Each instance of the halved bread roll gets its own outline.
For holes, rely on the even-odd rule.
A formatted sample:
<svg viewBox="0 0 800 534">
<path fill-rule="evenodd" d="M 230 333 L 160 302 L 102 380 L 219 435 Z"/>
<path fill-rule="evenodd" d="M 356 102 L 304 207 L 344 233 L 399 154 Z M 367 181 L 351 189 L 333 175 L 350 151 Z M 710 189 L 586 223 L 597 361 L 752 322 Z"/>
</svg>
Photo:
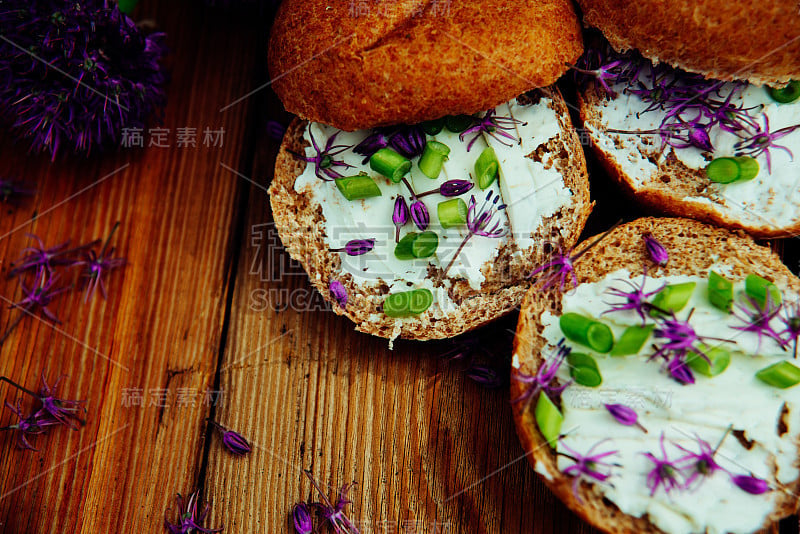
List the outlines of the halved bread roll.
<svg viewBox="0 0 800 534">
<path fill-rule="evenodd" d="M 577 288 L 569 280 L 564 292 L 530 289 L 521 308 L 512 363 L 512 392 L 517 430 L 531 465 L 554 493 L 586 521 L 607 532 L 753 532 L 797 511 L 800 486 L 798 439 L 800 428 L 800 371 L 793 356 L 797 338 L 783 328 L 797 325 L 800 282 L 769 249 L 755 244 L 749 237 L 687 219 L 643 218 L 616 228 L 587 251 L 591 238 L 576 246 L 576 255 L 585 252 L 574 264 Z M 638 289 L 666 312 L 656 319 L 646 306 L 641 316 L 625 295 Z M 669 252 L 669 260 L 663 268 L 650 261 L 644 238 L 650 234 Z M 591 341 L 576 341 L 575 317 L 572 313 L 605 326 L 597 327 Z M 730 302 L 709 299 L 709 275 L 712 270 L 733 285 L 713 281 L 711 294 L 718 297 L 730 289 L 734 315 L 725 311 Z M 691 337 L 685 327 L 698 336 L 692 346 L 711 356 L 708 367 L 697 353 L 670 350 Z M 780 306 L 772 288 L 761 305 L 751 294 L 761 278 L 780 290 Z M 782 341 L 752 327 L 758 305 L 770 315 L 763 331 L 770 327 Z M 550 375 L 554 376 L 543 392 L 533 392 L 534 376 Z M 595 464 L 584 464 L 596 477 L 575 467 L 582 454 L 595 458 Z M 697 455 L 706 451 L 715 465 L 699 465 Z M 611 350 L 598 331 L 612 331 Z M 633 344 L 626 330 L 646 333 Z M 565 338 L 561 355 L 569 353 L 558 366 L 558 342 Z M 655 463 L 666 458 L 674 468 L 673 472 Z M 682 290 L 667 289 L 668 297 L 661 297 L 662 288 L 681 284 Z M 781 372 L 763 370 L 775 364 L 781 365 Z"/>
</svg>

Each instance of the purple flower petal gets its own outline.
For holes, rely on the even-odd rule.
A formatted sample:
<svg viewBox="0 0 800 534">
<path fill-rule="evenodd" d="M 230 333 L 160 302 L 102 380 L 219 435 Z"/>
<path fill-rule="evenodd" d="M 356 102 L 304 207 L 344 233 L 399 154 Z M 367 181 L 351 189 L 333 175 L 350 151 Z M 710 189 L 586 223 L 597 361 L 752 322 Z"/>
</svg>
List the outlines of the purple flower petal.
<svg viewBox="0 0 800 534">
<path fill-rule="evenodd" d="M 764 480 L 748 475 L 737 475 L 731 477 L 732 482 L 739 488 L 748 493 L 755 495 L 760 495 L 770 490 L 769 484 Z"/>
<path fill-rule="evenodd" d="M 332 280 L 330 283 L 329 288 L 331 295 L 340 307 L 345 308 L 348 301 L 348 295 L 346 290 L 342 283 L 336 280 Z"/>
<path fill-rule="evenodd" d="M 411 204 L 410 213 L 411 211 L 411 219 L 418 228 L 423 231 L 429 226 L 430 218 L 427 208 L 422 201 L 417 200 Z"/>
<path fill-rule="evenodd" d="M 656 264 L 663 267 L 668 263 L 669 255 L 664 246 L 651 234 L 649 232 L 643 236 L 645 242 L 645 246 L 651 260 Z"/>
</svg>

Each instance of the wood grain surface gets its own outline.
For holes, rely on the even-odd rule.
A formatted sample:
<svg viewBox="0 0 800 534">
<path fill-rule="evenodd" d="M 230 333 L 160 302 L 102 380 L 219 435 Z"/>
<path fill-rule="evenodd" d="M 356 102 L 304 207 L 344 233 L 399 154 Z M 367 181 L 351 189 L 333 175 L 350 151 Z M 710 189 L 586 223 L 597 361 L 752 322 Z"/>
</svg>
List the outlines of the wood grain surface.
<svg viewBox="0 0 800 534">
<path fill-rule="evenodd" d="M 467 378 L 461 364 L 440 358 L 453 344 L 397 342 L 392 351 L 385 340 L 354 332 L 352 323 L 330 312 L 303 272 L 285 255 L 273 227 L 266 195 L 278 142 L 268 133 L 267 120 L 289 121 L 268 85 L 265 61 L 268 14 L 253 8 L 210 8 L 195 0 L 144 1 L 136 17 L 149 19 L 169 34 L 171 81 L 163 127 L 225 128 L 223 147 L 179 147 L 124 150 L 85 160 L 26 155 L 24 145 L 0 136 L 0 176 L 14 176 L 35 182 L 39 193 L 13 207 L 0 203 L 1 327 L 4 331 L 19 313 L 6 305 L 21 298 L 18 282 L 4 276 L 34 232 L 49 246 L 71 239 L 75 244 L 107 235 L 116 220 L 122 224 L 113 242 L 130 263 L 109 277 L 109 297 L 84 304 L 79 289 L 55 301 L 53 308 L 64 324 L 56 325 L 26 317 L 0 349 L 0 373 L 33 388 L 44 372 L 51 380 L 64 373 L 63 396 L 88 400 L 88 424 L 77 433 L 61 427 L 33 440 L 39 452 L 19 450 L 10 432 L 0 434 L 0 533 L 163 533 L 164 512 L 175 505 L 173 495 L 198 490 L 213 503 L 207 526 L 224 526 L 227 533 L 293 533 L 288 512 L 297 500 L 319 499 L 303 472 L 309 469 L 333 498 L 338 487 L 355 481 L 349 514 L 364 533 L 583 533 L 592 531 L 548 492 L 528 466 L 514 430 L 506 385 L 488 391 Z M 502 364 L 507 359 L 514 314 L 477 333 L 480 343 Z M 205 427 L 208 416 L 246 435 L 255 446 L 250 456 L 236 458 L 222 448 L 219 435 Z M 594 184 L 599 207 L 589 232 L 609 225 L 618 217 L 619 203 L 610 185 L 600 177 Z M 0 384 L 0 398 L 13 402 L 20 394 Z M 777 244 L 796 262 L 795 242 Z M 782 531 L 797 532 L 794 519 Z M 0 425 L 13 422 L 6 409 Z M 143 406 L 130 404 L 138 395 Z"/>
</svg>

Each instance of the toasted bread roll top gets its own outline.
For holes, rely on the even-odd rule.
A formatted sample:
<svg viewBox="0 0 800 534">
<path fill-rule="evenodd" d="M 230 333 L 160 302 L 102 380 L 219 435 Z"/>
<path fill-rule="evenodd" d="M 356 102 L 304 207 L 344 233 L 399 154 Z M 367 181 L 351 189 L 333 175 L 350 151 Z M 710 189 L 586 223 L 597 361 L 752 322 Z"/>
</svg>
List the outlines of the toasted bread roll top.
<svg viewBox="0 0 800 534">
<path fill-rule="evenodd" d="M 713 78 L 727 81 L 746 80 L 756 84 L 781 84 L 800 78 L 800 12 L 796 3 L 777 0 L 751 0 L 736 2 L 728 2 L 721 0 L 675 0 L 668 2 L 657 0 L 577 0 L 583 10 L 584 24 L 600 29 L 616 50 L 638 49 L 644 56 Z"/>
<path fill-rule="evenodd" d="M 511 0 L 504 2 L 433 0 L 416 0 L 333 2 L 318 0 L 286 0 L 281 7 L 273 28 L 269 48 L 269 68 L 274 88 L 289 111 L 303 118 L 350 131 L 392 124 L 411 124 L 448 115 L 476 113 L 493 107 L 531 89 L 552 84 L 581 54 L 583 47 L 579 22 L 569 0 Z"/>
</svg>

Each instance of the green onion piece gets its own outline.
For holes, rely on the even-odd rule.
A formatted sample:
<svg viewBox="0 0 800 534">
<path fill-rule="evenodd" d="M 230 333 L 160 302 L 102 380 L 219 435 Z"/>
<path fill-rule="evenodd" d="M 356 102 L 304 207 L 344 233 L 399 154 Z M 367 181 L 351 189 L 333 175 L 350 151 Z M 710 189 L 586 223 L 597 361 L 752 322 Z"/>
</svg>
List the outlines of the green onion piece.
<svg viewBox="0 0 800 534">
<path fill-rule="evenodd" d="M 125 14 L 130 15 L 133 10 L 136 6 L 139 0 L 118 0 L 118 8 L 120 12 Z"/>
<path fill-rule="evenodd" d="M 451 149 L 445 144 L 435 141 L 428 141 L 425 147 L 422 155 L 418 163 L 419 168 L 423 174 L 432 179 L 436 179 L 441 172 L 443 164 L 448 158 Z"/>
<path fill-rule="evenodd" d="M 442 130 L 444 126 L 445 119 L 443 118 L 433 120 L 424 122 L 422 124 L 423 131 L 428 135 L 433 136 L 439 134 Z"/>
<path fill-rule="evenodd" d="M 695 281 L 665 286 L 656 296 L 651 303 L 659 309 L 669 312 L 677 312 L 684 308 L 689 301 L 693 293 L 696 286 Z M 651 310 L 651 316 L 655 316 L 660 313 L 656 310 Z"/>
<path fill-rule="evenodd" d="M 788 361 L 784 360 L 783 361 L 773 364 L 760 370 L 756 373 L 756 377 L 763 382 L 771 386 L 782 389 L 788 388 L 800 383 L 800 369 Z"/>
<path fill-rule="evenodd" d="M 702 349 L 705 354 L 710 360 L 710 362 L 701 355 L 692 351 L 688 351 L 686 363 L 692 370 L 709 377 L 718 375 L 724 371 L 730 363 L 731 357 L 730 352 L 723 348 L 719 347 L 710 347 L 703 345 Z"/>
<path fill-rule="evenodd" d="M 724 277 L 711 270 L 708 277 L 708 289 L 707 296 L 710 303 L 715 307 L 729 313 L 731 312 L 734 298 L 733 293 L 733 283 Z"/>
<path fill-rule="evenodd" d="M 400 239 L 396 245 L 394 252 L 395 257 L 400 260 L 411 260 L 415 259 L 412 249 L 413 244 L 419 234 L 416 232 L 410 232 Z"/>
<path fill-rule="evenodd" d="M 782 302 L 781 293 L 777 286 L 768 280 L 758 275 L 750 274 L 745 278 L 745 292 L 758 303 L 760 307 L 765 308 L 767 296 L 769 293 L 769 305 L 776 306 Z"/>
<path fill-rule="evenodd" d="M 451 133 L 458 133 L 462 132 L 471 126 L 475 119 L 469 115 L 457 115 L 455 116 L 448 116 L 444 118 L 444 125 Z"/>
<path fill-rule="evenodd" d="M 462 225 L 466 223 L 468 210 L 466 203 L 459 197 L 438 203 L 437 209 L 438 219 L 443 228 L 449 228 Z"/>
<path fill-rule="evenodd" d="M 538 398 L 535 410 L 535 418 L 541 434 L 551 447 L 555 449 L 563 421 L 563 416 L 559 410 L 546 394 L 543 391 Z"/>
<path fill-rule="evenodd" d="M 625 329 L 619 340 L 615 344 L 610 353 L 611 356 L 623 356 L 637 354 L 642 348 L 654 329 L 655 325 L 649 325 L 645 326 L 631 326 Z"/>
<path fill-rule="evenodd" d="M 774 100 L 780 103 L 790 103 L 800 98 L 800 81 L 793 80 L 787 86 L 780 88 L 769 88 L 769 94 Z"/>
<path fill-rule="evenodd" d="M 717 158 L 710 162 L 705 169 L 707 177 L 713 182 L 726 184 L 736 181 L 740 176 L 740 166 L 735 158 L 727 157 Z"/>
<path fill-rule="evenodd" d="M 747 181 L 751 180 L 757 176 L 760 168 L 758 162 L 755 158 L 748 156 L 740 156 L 734 158 L 739 165 L 739 176 L 737 181 Z"/>
<path fill-rule="evenodd" d="M 485 189 L 491 185 L 495 180 L 498 174 L 499 168 L 499 163 L 495 151 L 492 147 L 486 147 L 479 156 L 475 164 L 475 171 L 477 183 L 481 189 Z"/>
<path fill-rule="evenodd" d="M 372 197 L 381 196 L 381 190 L 372 178 L 364 174 L 356 176 L 339 178 L 335 180 L 336 186 L 345 198 L 350 201 L 358 200 Z"/>
<path fill-rule="evenodd" d="M 390 179 L 395 183 L 399 183 L 405 174 L 409 172 L 411 168 L 411 161 L 392 149 L 388 148 L 382 148 L 373 154 L 369 161 L 371 169 Z"/>
<path fill-rule="evenodd" d="M 567 362 L 569 366 L 570 374 L 576 383 L 588 387 L 598 387 L 602 382 L 602 378 L 596 362 L 590 355 L 582 353 L 572 353 L 567 357 Z"/>
<path fill-rule="evenodd" d="M 415 290 L 407 291 L 390 294 L 384 301 L 383 308 L 385 315 L 392 317 L 406 317 L 420 314 L 429 308 L 433 301 L 433 294 L 427 289 L 417 289 Z"/>
<path fill-rule="evenodd" d="M 576 313 L 565 313 L 560 318 L 560 327 L 565 336 L 569 339 L 587 346 L 600 353 L 606 353 L 610 351 L 613 345 L 614 341 L 613 333 L 608 326 L 595 320 Z"/>
<path fill-rule="evenodd" d="M 413 241 L 411 247 L 411 251 L 414 257 L 419 258 L 426 258 L 432 256 L 436 251 L 438 247 L 438 235 L 432 231 L 426 231 L 417 235 Z"/>
<path fill-rule="evenodd" d="M 418 289 L 411 291 L 409 309 L 412 314 L 417 315 L 427 310 L 433 302 L 433 295 L 431 291 L 423 288 L 424 289 Z"/>
</svg>

